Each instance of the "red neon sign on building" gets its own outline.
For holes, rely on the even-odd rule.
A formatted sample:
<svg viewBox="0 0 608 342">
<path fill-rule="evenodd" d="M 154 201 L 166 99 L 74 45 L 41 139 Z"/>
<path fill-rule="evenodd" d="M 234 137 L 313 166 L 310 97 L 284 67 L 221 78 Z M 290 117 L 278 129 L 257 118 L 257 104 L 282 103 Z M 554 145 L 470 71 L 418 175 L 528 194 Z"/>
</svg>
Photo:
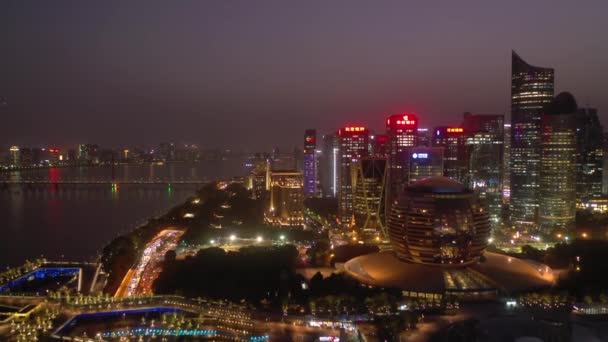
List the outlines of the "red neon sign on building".
<svg viewBox="0 0 608 342">
<path fill-rule="evenodd" d="M 391 125 L 392 121 L 393 125 L 400 126 L 412 127 L 416 126 L 417 122 L 417 117 L 413 114 L 408 113 L 406 114 L 399 114 L 390 116 L 387 120 L 387 125 Z"/>
</svg>

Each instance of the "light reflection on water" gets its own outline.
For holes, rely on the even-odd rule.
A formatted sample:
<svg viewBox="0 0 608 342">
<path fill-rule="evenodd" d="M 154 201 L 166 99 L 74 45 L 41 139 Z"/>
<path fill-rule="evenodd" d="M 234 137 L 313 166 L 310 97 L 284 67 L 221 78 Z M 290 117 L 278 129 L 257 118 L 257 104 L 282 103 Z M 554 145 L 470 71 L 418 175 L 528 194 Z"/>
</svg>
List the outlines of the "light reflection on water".
<svg viewBox="0 0 608 342">
<path fill-rule="evenodd" d="M 148 218 L 162 214 L 169 208 L 192 196 L 201 185 L 193 184 L 113 184 L 109 182 L 105 184 L 52 184 L 0 185 L 0 267 L 22 263 L 27 258 L 32 259 L 43 255 L 52 259 L 65 259 L 92 260 L 105 244 L 118 235 L 132 229 L 139 224 L 146 222 Z M 212 178 L 243 175 L 242 163 L 239 159 L 219 162 L 204 162 L 196 165 L 186 164 L 120 166 L 115 169 L 115 179 L 123 181 L 138 179 L 153 179 L 176 180 Z M 65 168 L 0 174 L 0 179 L 40 179 L 57 180 L 78 179 L 111 180 L 111 168 Z"/>
</svg>

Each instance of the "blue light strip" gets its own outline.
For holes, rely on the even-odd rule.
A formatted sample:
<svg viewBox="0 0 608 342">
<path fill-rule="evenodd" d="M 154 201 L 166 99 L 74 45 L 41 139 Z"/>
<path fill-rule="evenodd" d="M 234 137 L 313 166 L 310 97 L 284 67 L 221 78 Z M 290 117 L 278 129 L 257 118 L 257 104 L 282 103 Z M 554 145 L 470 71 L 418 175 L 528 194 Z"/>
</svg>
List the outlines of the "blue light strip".
<svg viewBox="0 0 608 342">
<path fill-rule="evenodd" d="M 182 329 L 178 330 L 172 329 L 148 328 L 139 328 L 137 329 L 131 329 L 126 331 L 108 332 L 103 333 L 100 335 L 104 338 L 112 338 L 128 336 L 216 336 L 218 331 L 212 330 Z"/>
<path fill-rule="evenodd" d="M 41 279 L 49 277 L 53 278 L 70 275 L 75 275 L 79 273 L 81 269 L 79 268 L 40 268 L 0 286 L 0 292 L 6 292 L 13 288 L 21 285 L 28 281 L 30 277 L 34 277 L 37 279 Z"/>
<path fill-rule="evenodd" d="M 153 308 L 135 309 L 131 309 L 115 311 L 109 311 L 90 313 L 80 314 L 71 318 L 69 321 L 64 324 L 62 328 L 55 332 L 56 335 L 62 335 L 66 329 L 72 326 L 76 323 L 78 319 L 99 318 L 117 316 L 123 315 L 155 312 L 156 313 L 172 313 L 176 312 L 180 313 L 184 312 L 183 310 L 174 308 L 155 307 Z"/>
</svg>

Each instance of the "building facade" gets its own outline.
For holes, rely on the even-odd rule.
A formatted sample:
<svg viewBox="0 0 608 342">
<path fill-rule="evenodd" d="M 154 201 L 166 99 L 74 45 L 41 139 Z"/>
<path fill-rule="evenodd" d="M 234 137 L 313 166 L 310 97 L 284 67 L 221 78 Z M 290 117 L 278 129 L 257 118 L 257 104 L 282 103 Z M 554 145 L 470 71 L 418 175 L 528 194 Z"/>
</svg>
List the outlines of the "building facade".
<svg viewBox="0 0 608 342">
<path fill-rule="evenodd" d="M 302 173 L 292 170 L 277 170 L 270 173 L 270 200 L 269 209 L 266 215 L 266 221 L 272 225 L 286 227 L 303 227 L 304 223 L 304 202 L 303 177 Z"/>
<path fill-rule="evenodd" d="M 337 191 L 339 167 L 339 140 L 337 135 L 333 133 L 323 135 L 322 140 L 322 145 L 319 151 L 318 162 L 318 172 L 320 191 L 322 196 L 327 197 L 337 197 Z"/>
<path fill-rule="evenodd" d="M 407 178 L 409 184 L 413 183 L 428 177 L 432 177 L 443 176 L 444 168 L 444 147 L 412 147 L 407 149 L 406 153 L 407 161 L 407 165 L 406 169 L 408 173 Z"/>
<path fill-rule="evenodd" d="M 20 148 L 17 146 L 11 146 L 9 150 L 9 166 L 10 166 L 14 168 L 21 167 L 21 159 Z"/>
<path fill-rule="evenodd" d="M 444 147 L 444 176 L 465 184 L 468 184 L 468 159 L 466 143 L 466 133 L 463 127 L 454 127 L 442 126 L 434 128 L 432 142 L 433 147 Z"/>
<path fill-rule="evenodd" d="M 389 166 L 388 181 L 389 185 L 387 195 L 388 200 L 387 211 L 389 211 L 391 203 L 396 197 L 399 192 L 408 182 L 407 175 L 407 156 L 406 151 L 408 148 L 417 146 L 418 134 L 418 118 L 415 114 L 400 114 L 392 115 L 386 119 L 386 129 L 388 140 L 388 168 Z"/>
<path fill-rule="evenodd" d="M 385 194 L 387 182 L 387 162 L 386 158 L 378 157 L 363 157 L 354 167 L 356 168 L 355 177 L 355 186 L 354 209 L 355 227 L 366 237 L 385 235 Z"/>
<path fill-rule="evenodd" d="M 503 206 L 504 136 L 504 115 L 492 114 L 478 114 L 464 113 L 463 127 L 467 133 L 466 145 L 469 164 L 469 187 L 478 191 L 481 198 L 487 201 L 490 220 L 493 231 L 502 228 Z"/>
<path fill-rule="evenodd" d="M 541 114 L 544 106 L 552 101 L 554 94 L 554 70 L 550 68 L 536 67 L 527 63 L 513 51 L 512 56 L 511 108 L 511 147 L 510 172 L 511 176 L 510 189 L 510 220 L 512 225 L 528 230 L 534 230 L 537 226 L 538 220 L 541 153 Z"/>
<path fill-rule="evenodd" d="M 354 181 L 356 169 L 355 165 L 364 157 L 368 157 L 369 132 L 366 127 L 356 126 L 349 126 L 338 129 L 339 145 L 339 155 L 338 192 L 338 207 L 340 224 L 344 226 L 352 226 L 354 222 L 353 212 L 354 206 Z"/>
<path fill-rule="evenodd" d="M 570 93 L 561 93 L 545 108 L 541 121 L 542 134 L 541 139 L 541 166 L 540 189 L 540 224 L 541 232 L 549 235 L 556 231 L 567 231 L 574 228 L 576 204 L 576 120 L 577 107 L 576 102 Z"/>
<path fill-rule="evenodd" d="M 511 178 L 510 166 L 511 154 L 511 123 L 507 124 L 504 124 L 503 157 L 503 203 L 508 204 L 510 200 L 511 186 L 510 188 Z"/>
<path fill-rule="evenodd" d="M 576 139 L 577 149 L 576 182 L 577 202 L 582 202 L 602 197 L 603 167 L 604 153 L 603 134 L 603 128 L 598 118 L 597 109 L 591 108 L 579 108 L 576 114 Z"/>
<path fill-rule="evenodd" d="M 306 129 L 304 136 L 304 146 L 303 155 L 304 161 L 304 192 L 307 197 L 312 197 L 317 195 L 317 166 L 316 141 L 316 130 L 312 129 Z"/>
<path fill-rule="evenodd" d="M 478 198 L 477 193 L 454 180 L 444 177 L 430 177 L 414 183 L 403 190 L 392 210 L 389 218 L 388 227 L 391 242 L 397 255 L 401 259 L 422 264 L 450 264 L 463 265 L 476 262 L 481 256 L 487 245 L 490 232 L 490 227 L 487 210 L 484 201 Z"/>
</svg>

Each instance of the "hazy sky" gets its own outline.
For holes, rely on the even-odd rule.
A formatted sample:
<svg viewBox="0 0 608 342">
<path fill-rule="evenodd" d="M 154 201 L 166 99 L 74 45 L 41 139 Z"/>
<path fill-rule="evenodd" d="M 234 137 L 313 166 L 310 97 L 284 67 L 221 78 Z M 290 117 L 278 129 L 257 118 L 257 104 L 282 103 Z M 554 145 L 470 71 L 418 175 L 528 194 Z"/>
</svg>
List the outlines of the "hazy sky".
<svg viewBox="0 0 608 342">
<path fill-rule="evenodd" d="M 608 123 L 608 1 L 537 0 L 517 1 L 353 1 L 230 0 L 162 1 L 49 1 L 5 0 L 0 3 L 0 102 L 0 145 L 52 143 L 58 146 L 88 141 L 117 147 L 126 144 L 150 145 L 165 140 L 199 143 L 206 147 L 266 149 L 272 146 L 301 146 L 305 127 L 327 132 L 345 124 L 363 124 L 382 131 L 385 116 L 403 110 L 418 113 L 422 126 L 459 123 L 463 111 L 486 113 L 509 113 L 511 48 L 532 64 L 556 68 L 556 91 L 571 90 L 580 104 L 598 107 L 604 123 Z"/>
</svg>

